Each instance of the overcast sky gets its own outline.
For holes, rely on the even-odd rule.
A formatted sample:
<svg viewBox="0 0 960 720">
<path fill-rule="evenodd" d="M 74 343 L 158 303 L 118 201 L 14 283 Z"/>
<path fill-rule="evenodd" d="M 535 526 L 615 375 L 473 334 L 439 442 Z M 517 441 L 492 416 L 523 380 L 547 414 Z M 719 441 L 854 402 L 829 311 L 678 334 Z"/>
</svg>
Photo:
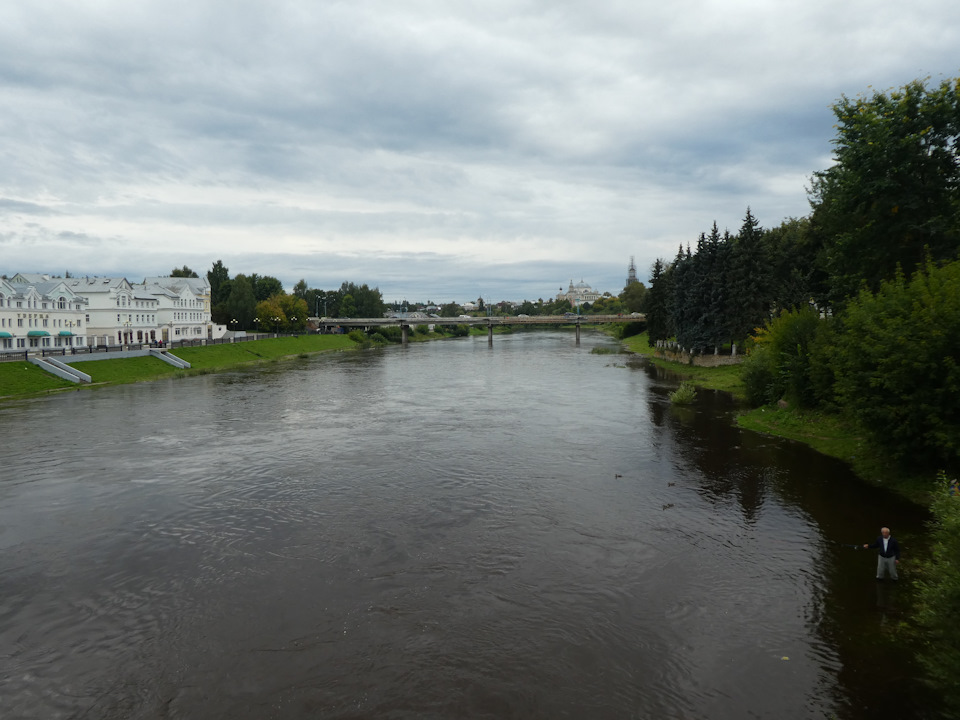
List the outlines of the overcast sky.
<svg viewBox="0 0 960 720">
<path fill-rule="evenodd" d="M 203 275 L 220 258 L 232 274 L 255 272 L 330 290 L 347 280 L 379 287 L 385 300 L 547 299 L 574 279 L 615 294 L 623 288 L 631 255 L 644 281 L 656 257 L 669 258 L 713 223 L 736 232 L 748 205 L 765 228 L 809 213 L 806 189 L 812 173 L 831 164 L 832 102 L 928 76 L 935 82 L 960 75 L 960 4 L 953 0 L 721 0 L 623 1 L 493 0 L 204 1 L 8 0 L 0 4 L 0 273 L 39 272 L 128 276 L 134 282 L 186 264 Z"/>
</svg>

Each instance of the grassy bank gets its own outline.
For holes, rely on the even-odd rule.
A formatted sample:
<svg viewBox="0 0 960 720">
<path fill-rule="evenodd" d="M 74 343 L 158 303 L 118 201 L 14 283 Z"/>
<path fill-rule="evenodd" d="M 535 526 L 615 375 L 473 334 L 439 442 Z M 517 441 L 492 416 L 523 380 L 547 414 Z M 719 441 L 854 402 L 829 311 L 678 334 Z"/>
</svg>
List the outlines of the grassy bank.
<svg viewBox="0 0 960 720">
<path fill-rule="evenodd" d="M 76 367 L 91 376 L 93 385 L 122 384 L 201 374 L 315 353 L 353 348 L 357 345 L 345 335 L 305 335 L 292 337 L 283 337 L 229 344 L 176 348 L 173 354 L 192 364 L 188 370 L 178 369 L 154 357 L 109 358 L 78 363 Z M 27 362 L 5 362 L 0 365 L 0 397 L 5 399 L 34 396 L 61 391 L 82 389 L 91 386 L 74 384 L 56 377 Z"/>
<path fill-rule="evenodd" d="M 871 483 L 889 487 L 913 501 L 924 504 L 928 502 L 929 478 L 909 474 L 889 459 L 883 449 L 875 446 L 859 426 L 840 415 L 770 405 L 752 409 L 745 408 L 737 415 L 736 422 L 742 428 L 804 443 L 821 453 L 847 462 L 858 476 Z M 713 368 L 700 368 L 656 358 L 645 333 L 625 339 L 623 343 L 628 350 L 646 356 L 648 361 L 667 369 L 697 386 L 730 392 L 741 400 L 745 398 L 744 386 L 740 376 L 742 366 L 738 365 Z"/>
<path fill-rule="evenodd" d="M 745 399 L 745 391 L 743 383 L 740 377 L 740 366 L 736 365 L 716 367 L 699 367 L 674 362 L 654 357 L 654 348 L 649 345 L 647 333 L 638 334 L 621 341 L 628 351 L 643 355 L 653 364 L 665 368 L 700 387 L 726 391 L 741 399 Z"/>
</svg>

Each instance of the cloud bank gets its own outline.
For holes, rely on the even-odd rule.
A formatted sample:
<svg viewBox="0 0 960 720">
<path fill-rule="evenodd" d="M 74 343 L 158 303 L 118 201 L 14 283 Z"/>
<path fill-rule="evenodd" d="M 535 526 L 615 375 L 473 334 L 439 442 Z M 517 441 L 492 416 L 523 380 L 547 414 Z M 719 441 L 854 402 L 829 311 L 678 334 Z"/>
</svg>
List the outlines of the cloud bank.
<svg viewBox="0 0 960 720">
<path fill-rule="evenodd" d="M 830 164 L 831 105 L 838 97 L 901 85 L 917 77 L 957 75 L 960 15 L 953 2 L 780 2 L 683 0 L 668 3 L 354 1 L 350 2 L 11 2 L 0 10 L 0 270 L 142 275 L 165 274 L 184 263 L 203 273 L 219 258 L 232 272 L 274 274 L 288 287 L 302 277 L 311 287 L 332 288 L 347 280 L 379 286 L 386 299 L 546 298 L 573 279 L 616 293 L 622 288 L 631 255 L 644 278 L 655 257 L 669 258 L 714 222 L 735 232 L 748 205 L 766 227 L 806 213 L 809 176 Z"/>
</svg>

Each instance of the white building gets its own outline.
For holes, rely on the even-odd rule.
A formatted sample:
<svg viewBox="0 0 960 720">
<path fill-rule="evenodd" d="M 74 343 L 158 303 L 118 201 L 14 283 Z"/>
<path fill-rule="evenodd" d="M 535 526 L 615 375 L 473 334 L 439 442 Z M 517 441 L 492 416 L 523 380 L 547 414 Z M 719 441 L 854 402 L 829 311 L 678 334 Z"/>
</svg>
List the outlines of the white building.
<svg viewBox="0 0 960 720">
<path fill-rule="evenodd" d="M 62 347 L 81 347 L 85 345 L 85 300 L 73 292 L 67 285 L 65 280 L 44 275 L 18 274 L 8 280 L 0 278 L 0 351 L 23 351 Z"/>
<path fill-rule="evenodd" d="M 64 281 L 77 295 L 86 299 L 86 323 L 87 345 L 124 345 L 156 341 L 156 301 L 135 291 L 130 282 L 126 278 L 100 277 L 71 278 Z"/>
<path fill-rule="evenodd" d="M 557 296 L 556 300 L 569 300 L 574 307 L 580 306 L 584 303 L 592 303 L 599 299 L 602 295 L 600 292 L 592 288 L 582 280 L 575 285 L 572 279 L 571 280 L 567 293 L 560 292 Z"/>
<path fill-rule="evenodd" d="M 139 291 L 156 298 L 158 302 L 157 323 L 162 339 L 166 342 L 186 340 L 203 340 L 213 337 L 213 327 L 210 314 L 210 287 L 205 278 L 155 277 L 145 279 L 144 284 L 136 286 Z"/>
</svg>

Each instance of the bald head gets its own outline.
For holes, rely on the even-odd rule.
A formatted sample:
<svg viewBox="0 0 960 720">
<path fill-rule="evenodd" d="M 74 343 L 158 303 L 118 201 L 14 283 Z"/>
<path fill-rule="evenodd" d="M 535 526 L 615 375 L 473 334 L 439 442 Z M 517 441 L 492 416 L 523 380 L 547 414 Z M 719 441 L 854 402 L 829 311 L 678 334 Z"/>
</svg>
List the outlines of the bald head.
<svg viewBox="0 0 960 720">
<path fill-rule="evenodd" d="M 884 538 L 888 538 L 890 535 L 890 529 L 886 527 L 882 527 L 884 528 L 881 528 L 881 534 Z"/>
</svg>

